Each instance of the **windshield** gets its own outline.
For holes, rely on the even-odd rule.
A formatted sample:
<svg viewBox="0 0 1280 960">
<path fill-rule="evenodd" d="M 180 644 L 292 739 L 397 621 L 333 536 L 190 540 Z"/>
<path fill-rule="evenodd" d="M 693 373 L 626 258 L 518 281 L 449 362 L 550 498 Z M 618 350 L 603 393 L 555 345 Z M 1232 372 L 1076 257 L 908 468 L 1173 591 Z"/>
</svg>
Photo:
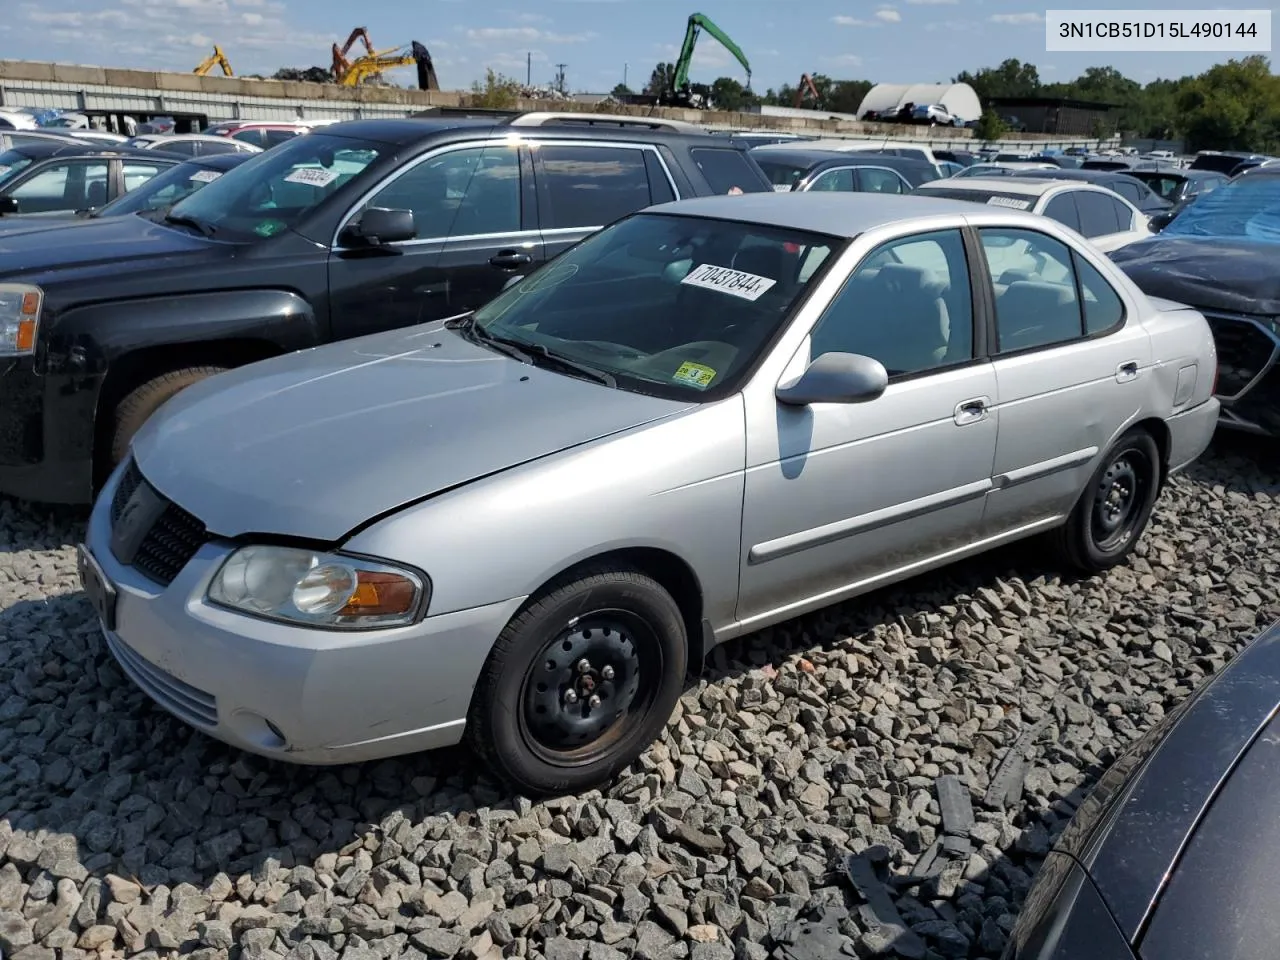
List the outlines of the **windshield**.
<svg viewBox="0 0 1280 960">
<path fill-rule="evenodd" d="M 1228 183 L 1200 198 L 1186 208 L 1167 226 L 1160 236 L 1185 236 L 1251 240 L 1280 244 L 1280 176 L 1256 175 Z"/>
<path fill-rule="evenodd" d="M 33 162 L 32 158 L 16 150 L 0 152 L 0 184 L 11 178 L 24 168 Z"/>
<path fill-rule="evenodd" d="M 777 192 L 788 192 L 793 189 L 796 184 L 802 180 L 807 172 L 807 167 L 788 162 L 764 158 L 756 154 L 757 163 L 764 171 Z"/>
<path fill-rule="evenodd" d="M 535 358 L 541 352 L 608 376 L 619 388 L 679 399 L 724 395 L 738 384 L 843 241 L 821 235 L 745 223 L 688 217 L 638 214 L 600 231 L 511 287 L 474 314 L 474 337 L 511 341 Z"/>
<path fill-rule="evenodd" d="M 269 237 L 291 228 L 353 178 L 360 175 L 377 158 L 386 145 L 324 134 L 312 134 L 295 138 L 257 155 L 173 207 L 168 219 L 183 219 L 201 224 L 205 231 L 218 239 L 249 240 Z"/>
<path fill-rule="evenodd" d="M 182 163 L 168 169 L 99 209 L 94 215 L 98 217 L 108 217 L 162 209 L 175 204 L 223 176 L 225 171 L 207 168 L 195 163 Z"/>
</svg>

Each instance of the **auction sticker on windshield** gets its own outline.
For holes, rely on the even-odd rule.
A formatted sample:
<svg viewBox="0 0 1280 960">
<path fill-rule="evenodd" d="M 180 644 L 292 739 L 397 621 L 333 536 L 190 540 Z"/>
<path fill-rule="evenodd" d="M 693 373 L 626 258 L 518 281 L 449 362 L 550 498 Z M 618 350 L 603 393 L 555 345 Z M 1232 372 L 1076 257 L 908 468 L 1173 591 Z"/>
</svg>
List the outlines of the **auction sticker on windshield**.
<svg viewBox="0 0 1280 960">
<path fill-rule="evenodd" d="M 323 187 L 327 186 L 337 179 L 339 175 L 336 171 L 320 168 L 304 167 L 293 171 L 284 178 L 284 182 L 312 185 L 318 187 Z"/>
<path fill-rule="evenodd" d="M 207 183 L 212 182 L 222 176 L 222 172 L 213 170 L 201 170 L 192 174 L 189 178 L 189 181 Z"/>
<path fill-rule="evenodd" d="M 693 270 L 682 279 L 681 283 L 720 291 L 750 301 L 756 300 L 776 284 L 775 280 L 725 267 L 721 267 L 711 264 L 703 264 Z"/>
<path fill-rule="evenodd" d="M 987 200 L 988 205 L 994 205 L 1024 210 L 1030 209 L 1033 203 L 1029 200 L 1019 199 L 1010 197 L 996 196 L 992 196 Z"/>
<path fill-rule="evenodd" d="M 706 389 L 716 375 L 716 371 L 704 365 L 692 362 L 683 362 L 671 379 L 701 389 Z"/>
</svg>

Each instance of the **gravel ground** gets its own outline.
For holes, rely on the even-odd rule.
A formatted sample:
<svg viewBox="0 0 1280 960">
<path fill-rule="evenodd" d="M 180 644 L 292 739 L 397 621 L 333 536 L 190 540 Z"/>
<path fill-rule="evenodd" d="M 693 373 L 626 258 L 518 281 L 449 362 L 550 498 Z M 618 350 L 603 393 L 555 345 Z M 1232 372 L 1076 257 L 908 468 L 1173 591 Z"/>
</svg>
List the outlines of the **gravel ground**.
<svg viewBox="0 0 1280 960">
<path fill-rule="evenodd" d="M 715 651 L 703 681 L 689 690 L 661 742 L 609 791 L 539 803 L 508 795 L 461 751 L 330 770 L 279 766 L 228 749 L 169 718 L 124 679 L 101 643 L 77 584 L 73 551 L 81 518 L 0 501 L 0 950 L 13 960 L 123 956 L 321 960 L 408 957 L 640 960 L 899 955 L 909 957 L 997 957 L 1041 857 L 1105 764 L 1280 612 L 1275 542 L 1280 542 L 1280 461 L 1265 444 L 1222 442 L 1167 491 L 1134 561 L 1104 578 L 1072 582 L 1040 567 L 1037 548 L 1025 544 L 751 637 Z M 1025 772 L 990 782 L 1006 755 L 1033 741 Z M 929 876 L 916 886 L 901 878 L 913 870 Z M 938 791 L 948 798 L 944 825 Z"/>
</svg>

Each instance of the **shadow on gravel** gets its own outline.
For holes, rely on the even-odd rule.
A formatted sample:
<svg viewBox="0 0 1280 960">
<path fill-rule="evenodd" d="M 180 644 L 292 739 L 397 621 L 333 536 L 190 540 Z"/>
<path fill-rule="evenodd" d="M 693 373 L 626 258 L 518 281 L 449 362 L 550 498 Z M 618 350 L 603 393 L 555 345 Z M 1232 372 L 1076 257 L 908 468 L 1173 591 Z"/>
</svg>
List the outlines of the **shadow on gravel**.
<svg viewBox="0 0 1280 960">
<path fill-rule="evenodd" d="M 0 555 L 19 552 L 53 550 L 75 544 L 67 538 L 68 531 L 74 531 L 78 538 L 88 518 L 89 508 L 63 506 L 37 505 L 0 495 Z"/>
</svg>

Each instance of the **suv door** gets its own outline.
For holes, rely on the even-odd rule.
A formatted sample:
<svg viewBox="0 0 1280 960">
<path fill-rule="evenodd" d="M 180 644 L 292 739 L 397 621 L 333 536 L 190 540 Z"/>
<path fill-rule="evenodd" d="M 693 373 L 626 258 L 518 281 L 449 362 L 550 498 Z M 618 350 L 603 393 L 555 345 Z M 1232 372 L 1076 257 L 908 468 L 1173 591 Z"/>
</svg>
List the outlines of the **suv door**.
<svg viewBox="0 0 1280 960">
<path fill-rule="evenodd" d="M 674 184 L 656 148 L 642 144 L 611 143 L 603 141 L 539 141 L 533 154 L 541 235 L 548 260 L 611 222 L 650 205 L 678 199 Z"/>
<path fill-rule="evenodd" d="M 435 150 L 409 163 L 358 202 L 342 223 L 355 223 L 365 208 L 374 207 L 408 210 L 415 214 L 416 238 L 377 247 L 346 246 L 338 239 L 329 258 L 329 285 L 335 337 L 342 338 L 439 319 L 479 307 L 497 294 L 512 277 L 528 271 L 543 260 L 542 247 L 535 225 L 528 149 L 504 140 L 460 144 Z"/>
<path fill-rule="evenodd" d="M 764 391 L 750 391 L 747 400 L 747 449 L 738 619 L 750 621 L 809 598 L 838 592 L 971 542 L 979 532 L 998 435 L 993 401 L 997 379 L 978 338 L 970 269 L 962 230 L 955 228 L 908 235 L 882 244 L 862 260 L 820 316 L 779 382 L 789 380 L 824 352 L 846 352 L 872 356 L 884 363 L 891 377 L 881 397 L 859 405 L 829 404 L 789 407 L 775 401 L 773 382 Z"/>
</svg>

